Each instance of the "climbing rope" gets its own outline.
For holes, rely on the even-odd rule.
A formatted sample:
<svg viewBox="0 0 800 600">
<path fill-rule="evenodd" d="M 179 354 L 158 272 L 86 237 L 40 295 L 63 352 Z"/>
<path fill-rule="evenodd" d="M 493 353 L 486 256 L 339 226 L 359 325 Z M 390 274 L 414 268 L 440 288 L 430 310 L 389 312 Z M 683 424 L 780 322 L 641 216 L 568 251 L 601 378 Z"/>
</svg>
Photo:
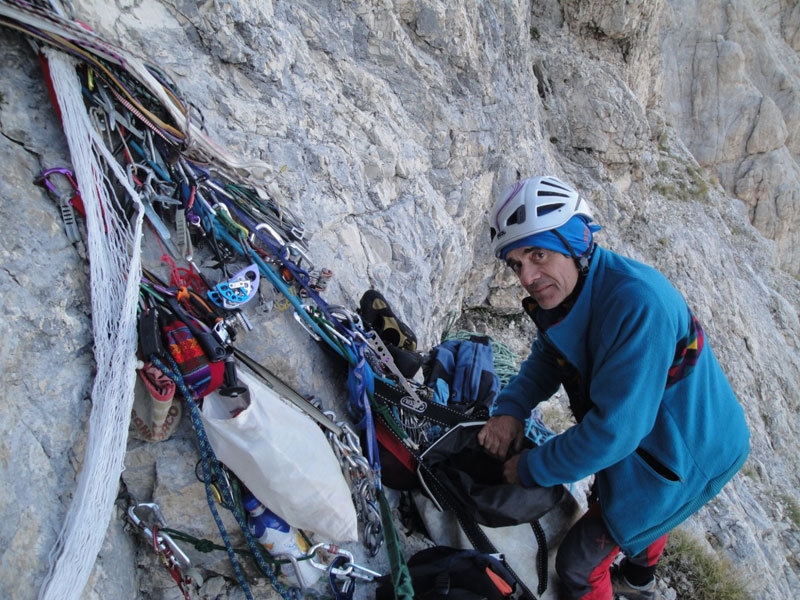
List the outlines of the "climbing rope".
<svg viewBox="0 0 800 600">
<path fill-rule="evenodd" d="M 152 355 L 151 360 L 164 374 L 173 379 L 189 409 L 191 422 L 197 437 L 202 463 L 202 470 L 208 504 L 223 541 L 238 582 L 248 600 L 252 600 L 253 596 L 224 524 L 217 509 L 213 483 L 223 498 L 223 502 L 229 506 L 236 520 L 243 532 L 249 548 L 259 567 L 279 594 L 286 600 L 297 600 L 303 596 L 297 588 L 288 588 L 278 580 L 273 570 L 264 558 L 260 544 L 255 540 L 249 530 L 246 518 L 229 485 L 224 484 L 227 478 L 218 476 L 220 467 L 204 429 L 199 409 L 185 383 L 178 366 L 170 355 L 165 358 L 167 365 L 156 356 Z"/>
</svg>

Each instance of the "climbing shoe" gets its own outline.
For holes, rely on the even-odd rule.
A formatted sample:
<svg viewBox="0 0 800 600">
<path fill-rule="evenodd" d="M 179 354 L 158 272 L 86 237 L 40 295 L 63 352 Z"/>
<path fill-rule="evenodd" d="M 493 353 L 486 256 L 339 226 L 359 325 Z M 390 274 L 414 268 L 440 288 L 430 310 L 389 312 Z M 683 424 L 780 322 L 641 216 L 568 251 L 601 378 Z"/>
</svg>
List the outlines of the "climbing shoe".
<svg viewBox="0 0 800 600">
<path fill-rule="evenodd" d="M 359 313 L 366 324 L 376 331 L 384 342 L 405 350 L 415 351 L 417 340 L 413 331 L 396 317 L 385 298 L 377 290 L 369 290 L 361 297 Z"/>
<path fill-rule="evenodd" d="M 386 346 L 396 366 L 403 376 L 407 378 L 413 377 L 422 365 L 422 355 L 416 351 L 417 345 L 417 338 L 413 331 L 396 316 L 382 294 L 375 290 L 368 290 L 361 298 L 358 311 L 365 325 L 376 332 Z"/>
<path fill-rule="evenodd" d="M 656 596 L 656 583 L 655 578 L 648 583 L 642 586 L 636 586 L 632 584 L 626 579 L 618 565 L 614 565 L 611 569 L 611 580 L 614 593 L 614 598 L 620 600 L 655 600 Z"/>
</svg>

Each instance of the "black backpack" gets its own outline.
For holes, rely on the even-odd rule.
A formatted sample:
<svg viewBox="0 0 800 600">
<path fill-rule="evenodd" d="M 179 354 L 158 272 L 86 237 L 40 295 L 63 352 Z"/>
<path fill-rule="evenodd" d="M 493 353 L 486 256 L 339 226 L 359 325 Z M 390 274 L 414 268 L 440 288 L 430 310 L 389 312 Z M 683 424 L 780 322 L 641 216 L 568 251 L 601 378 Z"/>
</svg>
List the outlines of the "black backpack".
<svg viewBox="0 0 800 600">
<path fill-rule="evenodd" d="M 502 600 L 510 597 L 516 587 L 515 579 L 497 556 L 469 549 L 458 549 L 445 546 L 436 546 L 417 552 L 407 562 L 411 576 L 415 600 L 433 600 L 437 599 L 458 600 Z M 379 580 L 380 585 L 376 590 L 376 600 L 393 600 L 395 594 L 388 576 Z"/>
</svg>

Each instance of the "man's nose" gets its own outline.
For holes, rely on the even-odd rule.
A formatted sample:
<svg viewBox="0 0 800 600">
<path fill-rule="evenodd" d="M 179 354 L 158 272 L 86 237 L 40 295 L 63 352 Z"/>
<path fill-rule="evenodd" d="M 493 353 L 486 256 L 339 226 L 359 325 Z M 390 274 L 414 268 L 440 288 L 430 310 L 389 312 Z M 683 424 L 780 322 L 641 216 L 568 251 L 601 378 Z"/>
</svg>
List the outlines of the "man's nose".
<svg viewBox="0 0 800 600">
<path fill-rule="evenodd" d="M 540 276 L 540 268 L 528 262 L 522 263 L 518 276 L 523 287 L 526 287 L 534 283 Z"/>
</svg>

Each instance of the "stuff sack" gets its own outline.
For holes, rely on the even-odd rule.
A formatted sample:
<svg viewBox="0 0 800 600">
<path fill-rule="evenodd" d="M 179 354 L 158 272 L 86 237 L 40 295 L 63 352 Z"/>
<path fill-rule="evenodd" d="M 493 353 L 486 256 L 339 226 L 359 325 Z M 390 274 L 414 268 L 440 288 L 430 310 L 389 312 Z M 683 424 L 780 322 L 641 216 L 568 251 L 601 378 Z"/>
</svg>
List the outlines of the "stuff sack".
<svg viewBox="0 0 800 600">
<path fill-rule="evenodd" d="M 210 360 L 203 345 L 193 329 L 184 321 L 171 314 L 162 318 L 161 329 L 166 349 L 177 364 L 184 382 L 195 400 L 199 400 L 222 386 L 224 380 L 225 368 L 224 357 L 215 356 Z"/>
<path fill-rule="evenodd" d="M 500 600 L 510 597 L 516 586 L 515 578 L 497 556 L 483 553 L 474 550 L 460 549 L 444 546 L 436 546 L 415 553 L 407 562 L 412 581 L 415 600 L 431 600 L 443 598 L 450 600 Z M 394 600 L 392 587 L 382 578 L 376 591 L 376 600 Z"/>
<path fill-rule="evenodd" d="M 439 402 L 453 408 L 466 412 L 481 408 L 487 409 L 484 414 L 488 417 L 488 410 L 501 387 L 499 378 L 495 372 L 493 351 L 488 336 L 472 336 L 467 340 L 452 339 L 444 341 L 433 349 L 426 369 L 425 384 L 433 389 Z"/>
<path fill-rule="evenodd" d="M 536 486 L 530 488 L 503 483 L 503 461 L 490 456 L 478 443 L 477 435 L 485 422 L 459 423 L 435 442 L 421 455 L 421 465 L 418 470 L 419 478 L 427 496 L 433 500 L 439 510 L 452 509 L 470 517 L 479 524 L 491 527 L 502 527 L 534 522 L 557 505 L 564 496 L 566 489 L 562 485 L 550 487 Z M 457 503 L 448 507 L 447 503 Z"/>
<path fill-rule="evenodd" d="M 181 419 L 182 411 L 180 399 L 175 395 L 176 383 L 150 362 L 146 362 L 137 370 L 137 376 L 134 388 L 134 400 L 131 417 L 130 433 L 133 437 L 149 442 L 159 442 L 168 439 L 177 428 Z"/>
<path fill-rule="evenodd" d="M 314 533 L 328 542 L 358 541 L 357 518 L 350 491 L 339 464 L 322 430 L 308 415 L 281 399 L 279 395 L 255 376 L 244 370 L 238 370 L 239 383 L 248 390 L 237 397 L 223 396 L 217 391 L 204 398 L 201 415 L 209 441 L 218 459 L 234 472 L 255 497 L 292 526 Z"/>
</svg>

